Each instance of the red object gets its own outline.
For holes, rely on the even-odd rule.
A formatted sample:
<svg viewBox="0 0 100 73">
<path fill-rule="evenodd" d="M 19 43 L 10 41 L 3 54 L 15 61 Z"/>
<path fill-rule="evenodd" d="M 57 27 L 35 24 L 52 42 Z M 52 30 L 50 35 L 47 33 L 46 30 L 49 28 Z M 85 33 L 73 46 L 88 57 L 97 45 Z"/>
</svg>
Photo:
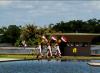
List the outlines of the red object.
<svg viewBox="0 0 100 73">
<path fill-rule="evenodd" d="M 52 37 L 51 35 L 51 39 L 55 41 L 58 40 L 55 38 L 57 37 L 53 35 Z"/>
<path fill-rule="evenodd" d="M 62 36 L 61 39 L 63 42 L 67 42 L 69 40 L 64 36 Z"/>
</svg>

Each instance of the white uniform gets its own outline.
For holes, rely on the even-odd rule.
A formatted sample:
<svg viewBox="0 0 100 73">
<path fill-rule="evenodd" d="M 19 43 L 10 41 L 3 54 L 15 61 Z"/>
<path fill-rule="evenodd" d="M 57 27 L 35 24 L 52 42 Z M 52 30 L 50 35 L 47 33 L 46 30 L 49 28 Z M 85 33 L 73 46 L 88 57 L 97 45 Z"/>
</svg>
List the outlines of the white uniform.
<svg viewBox="0 0 100 73">
<path fill-rule="evenodd" d="M 51 46 L 49 44 L 48 49 L 51 56 L 52 56 Z"/>
<path fill-rule="evenodd" d="M 61 54 L 59 46 L 56 46 L 56 50 L 57 50 L 59 54 Z"/>
<path fill-rule="evenodd" d="M 39 56 L 44 56 L 42 54 L 41 45 L 38 45 L 37 49 L 39 49 L 39 54 L 38 52 L 37 58 L 39 58 Z"/>
<path fill-rule="evenodd" d="M 39 52 L 40 53 L 42 53 L 41 49 L 41 45 L 38 46 Z"/>
</svg>

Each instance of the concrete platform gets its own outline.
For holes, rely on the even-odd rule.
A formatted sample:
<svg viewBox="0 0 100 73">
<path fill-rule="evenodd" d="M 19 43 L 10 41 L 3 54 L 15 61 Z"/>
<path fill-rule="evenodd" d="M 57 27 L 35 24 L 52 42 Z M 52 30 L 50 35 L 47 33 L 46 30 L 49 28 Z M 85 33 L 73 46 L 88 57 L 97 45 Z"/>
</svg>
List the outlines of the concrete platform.
<svg viewBox="0 0 100 73">
<path fill-rule="evenodd" d="M 0 58 L 0 62 L 4 62 L 13 61 L 18 61 L 22 59 L 18 59 L 10 58 Z"/>
<path fill-rule="evenodd" d="M 89 63 L 88 64 L 88 65 L 93 66 L 100 67 L 100 62 L 96 62 L 98 63 L 94 62 L 93 63 L 91 62 Z"/>
</svg>

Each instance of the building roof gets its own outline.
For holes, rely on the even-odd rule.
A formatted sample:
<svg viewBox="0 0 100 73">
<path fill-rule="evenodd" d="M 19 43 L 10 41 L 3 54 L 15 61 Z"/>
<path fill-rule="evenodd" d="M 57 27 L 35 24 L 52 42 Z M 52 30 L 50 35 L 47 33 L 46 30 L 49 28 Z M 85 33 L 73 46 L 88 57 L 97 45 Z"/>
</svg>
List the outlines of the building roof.
<svg viewBox="0 0 100 73">
<path fill-rule="evenodd" d="M 62 36 L 66 36 L 67 39 L 71 42 L 91 42 L 93 39 L 94 38 L 98 36 L 100 36 L 100 34 L 96 33 L 48 33 L 45 35 L 51 35 Z"/>
<path fill-rule="evenodd" d="M 100 33 L 46 33 L 46 35 L 89 35 L 100 36 Z"/>
</svg>

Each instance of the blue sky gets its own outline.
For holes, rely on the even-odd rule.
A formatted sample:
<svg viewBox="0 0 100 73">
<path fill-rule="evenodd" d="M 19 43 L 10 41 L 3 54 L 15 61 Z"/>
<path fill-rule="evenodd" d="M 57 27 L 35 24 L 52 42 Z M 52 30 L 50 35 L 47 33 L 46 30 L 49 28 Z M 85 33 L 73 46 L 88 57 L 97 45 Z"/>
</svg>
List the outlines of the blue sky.
<svg viewBox="0 0 100 73">
<path fill-rule="evenodd" d="M 63 21 L 76 20 L 87 20 L 93 18 L 95 18 L 100 19 L 100 1 L 81 1 L 77 0 L 73 1 L 75 0 L 69 1 L 58 1 L 60 0 L 56 1 L 51 0 L 45 1 L 47 0 L 38 1 L 40 0 L 36 1 L 38 0 L 32 1 L 33 0 L 29 1 L 24 1 L 26 0 L 22 1 L 18 0 L 14 1 L 12 0 L 8 1 L 7 0 L 3 1 L 0 1 L 0 26 L 7 26 L 13 24 L 17 25 L 34 24 L 38 26 L 46 26 L 50 24 L 50 23 L 54 23 L 54 24 L 63 20 Z"/>
</svg>

